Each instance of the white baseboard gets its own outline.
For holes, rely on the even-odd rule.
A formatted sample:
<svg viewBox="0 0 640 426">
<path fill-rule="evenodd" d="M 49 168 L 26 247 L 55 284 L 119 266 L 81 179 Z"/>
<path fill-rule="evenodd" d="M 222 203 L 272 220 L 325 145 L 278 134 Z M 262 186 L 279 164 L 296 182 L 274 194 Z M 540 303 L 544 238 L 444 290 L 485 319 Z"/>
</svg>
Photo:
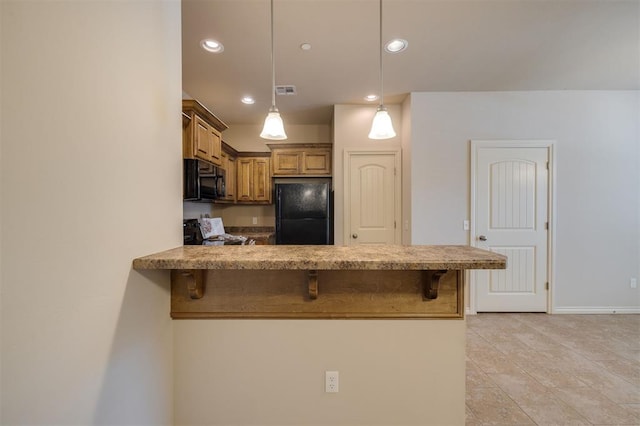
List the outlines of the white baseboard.
<svg viewBox="0 0 640 426">
<path fill-rule="evenodd" d="M 604 307 L 576 306 L 574 307 L 570 306 L 568 307 L 557 307 L 553 308 L 552 313 L 555 314 L 640 314 L 640 306 L 611 307 L 611 306 Z"/>
</svg>

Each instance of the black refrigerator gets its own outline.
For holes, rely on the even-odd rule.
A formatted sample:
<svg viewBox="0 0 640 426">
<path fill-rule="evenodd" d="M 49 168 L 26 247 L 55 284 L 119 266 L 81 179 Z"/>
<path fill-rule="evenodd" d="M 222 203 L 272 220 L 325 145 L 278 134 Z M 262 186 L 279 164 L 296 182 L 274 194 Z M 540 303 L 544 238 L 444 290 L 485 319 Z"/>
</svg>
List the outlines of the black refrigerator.
<svg viewBox="0 0 640 426">
<path fill-rule="evenodd" d="M 332 197 L 331 179 L 297 179 L 290 182 L 276 181 L 275 188 L 276 212 L 276 244 L 305 245 L 327 245 L 333 244 Z"/>
</svg>

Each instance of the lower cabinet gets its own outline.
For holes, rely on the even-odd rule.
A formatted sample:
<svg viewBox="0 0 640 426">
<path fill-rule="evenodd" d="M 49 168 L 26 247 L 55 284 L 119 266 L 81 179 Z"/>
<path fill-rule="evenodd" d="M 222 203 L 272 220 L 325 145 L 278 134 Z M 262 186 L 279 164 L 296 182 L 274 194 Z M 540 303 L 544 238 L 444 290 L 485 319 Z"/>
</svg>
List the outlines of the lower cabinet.
<svg viewBox="0 0 640 426">
<path fill-rule="evenodd" d="M 272 195 L 270 167 L 270 157 L 238 156 L 236 160 L 237 179 L 236 184 L 236 199 L 238 203 L 269 204 L 272 202 Z"/>
</svg>

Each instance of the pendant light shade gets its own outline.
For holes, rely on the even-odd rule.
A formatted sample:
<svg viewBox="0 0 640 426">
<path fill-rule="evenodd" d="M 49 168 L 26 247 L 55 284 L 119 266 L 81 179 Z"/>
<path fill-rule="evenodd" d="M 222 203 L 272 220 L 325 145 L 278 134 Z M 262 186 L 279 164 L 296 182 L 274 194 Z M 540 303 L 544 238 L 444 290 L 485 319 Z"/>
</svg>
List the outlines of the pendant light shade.
<svg viewBox="0 0 640 426">
<path fill-rule="evenodd" d="M 272 140 L 283 140 L 288 138 L 284 130 L 283 122 L 275 103 L 275 71 L 274 48 L 273 10 L 273 0 L 270 1 L 271 11 L 271 54 L 272 76 L 272 104 L 269 110 L 269 112 L 265 120 L 263 129 L 260 135 L 261 138 Z"/>
<path fill-rule="evenodd" d="M 380 94 L 380 102 L 373 120 L 371 129 L 368 137 L 371 139 L 388 139 L 396 136 L 392 123 L 391 118 L 388 113 L 387 109 L 384 105 L 383 98 L 383 67 L 382 56 L 383 52 L 382 35 L 382 0 L 379 0 L 379 60 Z"/>
<path fill-rule="evenodd" d="M 393 128 L 392 122 L 387 110 L 382 104 L 378 108 L 373 120 L 372 126 L 370 132 L 368 136 L 371 139 L 387 139 L 397 136 Z"/>
<path fill-rule="evenodd" d="M 287 137 L 284 130 L 283 121 L 278 111 L 279 110 L 272 105 L 265 120 L 263 129 L 260 135 L 261 138 L 273 140 L 282 140 L 287 139 Z"/>
</svg>

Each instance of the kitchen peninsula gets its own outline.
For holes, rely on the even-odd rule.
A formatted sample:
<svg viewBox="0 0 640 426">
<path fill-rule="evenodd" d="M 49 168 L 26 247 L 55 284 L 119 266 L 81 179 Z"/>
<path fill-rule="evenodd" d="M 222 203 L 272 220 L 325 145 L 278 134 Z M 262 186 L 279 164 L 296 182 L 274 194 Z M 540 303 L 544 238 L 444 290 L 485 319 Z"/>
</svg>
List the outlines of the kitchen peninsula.
<svg viewBox="0 0 640 426">
<path fill-rule="evenodd" d="M 464 269 L 506 269 L 506 257 L 495 253 L 466 246 L 408 246 L 386 245 L 334 246 L 184 246 L 133 260 L 134 269 L 160 269 L 171 270 L 171 316 L 176 319 L 187 318 L 463 318 Z"/>
</svg>

